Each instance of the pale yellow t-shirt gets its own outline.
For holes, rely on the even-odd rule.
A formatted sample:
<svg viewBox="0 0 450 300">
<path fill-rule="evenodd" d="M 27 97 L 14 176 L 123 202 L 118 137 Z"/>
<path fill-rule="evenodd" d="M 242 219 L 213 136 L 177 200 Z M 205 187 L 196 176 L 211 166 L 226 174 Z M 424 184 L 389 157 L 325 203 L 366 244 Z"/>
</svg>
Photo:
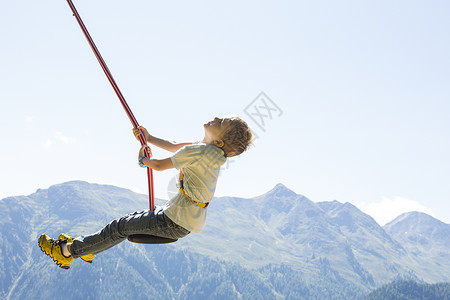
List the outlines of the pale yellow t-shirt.
<svg viewBox="0 0 450 300">
<path fill-rule="evenodd" d="M 180 191 L 176 196 L 169 200 L 163 208 L 164 212 L 172 221 L 188 230 L 192 232 L 199 233 L 202 229 L 206 221 L 207 209 L 197 206 L 195 201 L 205 203 L 209 203 L 213 197 L 221 166 L 225 163 L 226 159 L 223 150 L 215 146 L 203 144 L 192 144 L 184 147 L 178 151 L 171 157 L 174 167 L 183 172 L 183 189 L 188 196 L 186 198 Z"/>
</svg>

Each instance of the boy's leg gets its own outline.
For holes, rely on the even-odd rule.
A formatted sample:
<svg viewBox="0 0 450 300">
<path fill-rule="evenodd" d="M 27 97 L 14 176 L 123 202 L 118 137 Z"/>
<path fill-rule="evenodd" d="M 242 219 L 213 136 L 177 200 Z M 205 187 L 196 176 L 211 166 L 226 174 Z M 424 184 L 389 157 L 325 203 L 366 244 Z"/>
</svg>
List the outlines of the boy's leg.
<svg viewBox="0 0 450 300">
<path fill-rule="evenodd" d="M 97 254 L 106 250 L 124 241 L 129 235 L 140 234 L 145 234 L 154 235 L 171 238 L 179 238 L 188 234 L 188 231 L 178 226 L 165 216 L 160 208 L 154 211 L 148 210 L 129 214 L 123 217 L 112 221 L 101 230 L 89 236 L 82 236 L 74 239 L 70 249 L 73 258 L 77 258 L 89 254 Z"/>
</svg>

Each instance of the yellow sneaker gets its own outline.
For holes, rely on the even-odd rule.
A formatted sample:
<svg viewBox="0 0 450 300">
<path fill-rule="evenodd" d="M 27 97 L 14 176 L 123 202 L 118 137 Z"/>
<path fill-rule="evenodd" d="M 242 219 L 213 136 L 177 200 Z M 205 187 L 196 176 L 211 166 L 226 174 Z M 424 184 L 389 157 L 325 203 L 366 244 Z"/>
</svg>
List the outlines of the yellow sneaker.
<svg viewBox="0 0 450 300">
<path fill-rule="evenodd" d="M 87 254 L 89 255 L 81 256 L 80 258 L 85 261 L 89 263 L 92 263 L 95 255 L 93 254 Z M 72 243 L 73 241 L 73 237 L 71 237 L 63 233 L 64 234 L 60 234 L 59 239 L 63 240 L 67 240 L 67 242 Z"/>
<path fill-rule="evenodd" d="M 46 234 L 42 234 L 39 238 L 38 243 L 39 247 L 44 253 L 52 258 L 58 266 L 64 269 L 69 269 L 70 265 L 73 260 L 72 256 L 67 257 L 62 254 L 61 244 L 68 242 L 64 240 L 55 240 L 51 238 Z"/>
</svg>

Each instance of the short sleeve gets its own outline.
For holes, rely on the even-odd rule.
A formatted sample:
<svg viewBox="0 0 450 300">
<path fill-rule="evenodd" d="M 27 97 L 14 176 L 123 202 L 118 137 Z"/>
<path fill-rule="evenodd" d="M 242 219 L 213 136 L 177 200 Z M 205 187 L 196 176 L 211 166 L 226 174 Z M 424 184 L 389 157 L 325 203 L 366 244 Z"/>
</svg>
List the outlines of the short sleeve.
<svg viewBox="0 0 450 300">
<path fill-rule="evenodd" d="M 201 158 L 201 154 L 203 153 L 204 147 L 203 145 L 187 145 L 189 146 L 185 146 L 175 153 L 171 158 L 172 162 L 174 166 L 177 170 L 181 168 L 186 167 L 192 164 Z"/>
</svg>

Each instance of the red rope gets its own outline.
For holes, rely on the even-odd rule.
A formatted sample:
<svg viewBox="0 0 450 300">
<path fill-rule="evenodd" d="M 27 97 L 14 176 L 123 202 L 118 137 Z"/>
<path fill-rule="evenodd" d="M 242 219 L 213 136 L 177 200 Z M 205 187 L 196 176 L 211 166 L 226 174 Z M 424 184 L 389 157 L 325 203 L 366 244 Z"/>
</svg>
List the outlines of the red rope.
<svg viewBox="0 0 450 300">
<path fill-rule="evenodd" d="M 68 3 L 80 27 L 88 41 L 89 44 L 102 68 L 109 81 L 118 97 L 124 109 L 134 128 L 140 127 L 139 125 L 119 88 L 101 55 L 88 31 L 76 9 L 74 5 L 71 0 L 67 0 Z M 149 203 L 150 209 L 152 212 L 155 208 L 154 200 L 153 181 L 153 173 L 151 168 L 147 168 L 147 172 L 149 193 Z M 141 145 L 146 145 L 147 143 L 145 136 L 141 133 L 139 139 Z M 145 156 L 149 158 L 149 153 L 145 150 Z"/>
</svg>

